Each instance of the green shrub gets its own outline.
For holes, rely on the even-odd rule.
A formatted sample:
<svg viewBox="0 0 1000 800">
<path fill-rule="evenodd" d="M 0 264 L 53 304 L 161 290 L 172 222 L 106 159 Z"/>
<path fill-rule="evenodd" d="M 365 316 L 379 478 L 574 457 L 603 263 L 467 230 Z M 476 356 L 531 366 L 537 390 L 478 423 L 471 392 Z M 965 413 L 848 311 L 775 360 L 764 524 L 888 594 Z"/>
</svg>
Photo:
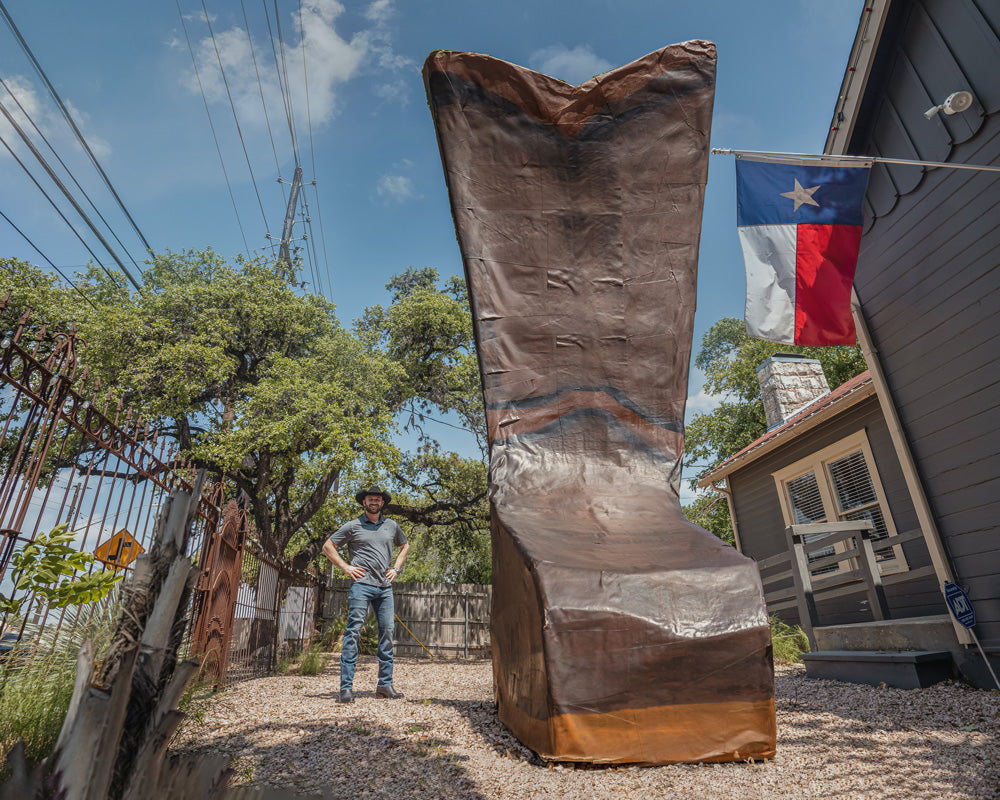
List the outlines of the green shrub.
<svg viewBox="0 0 1000 800">
<path fill-rule="evenodd" d="M 29 652 L 12 654 L 3 665 L 3 680 L 0 689 L 0 757 L 5 756 L 18 741 L 24 740 L 26 758 L 33 764 L 47 757 L 54 747 L 72 696 L 76 669 L 75 652 L 72 657 L 66 651 L 58 651 L 45 656 L 36 656 Z M 8 767 L 4 761 L 0 767 L 0 783 L 6 776 Z"/>
<path fill-rule="evenodd" d="M 88 639 L 94 643 L 98 661 L 107 650 L 117 616 L 117 586 L 103 600 L 72 610 L 67 623 L 60 631 L 53 626 L 40 628 L 26 624 L 21 645 L 9 653 L 0 663 L 0 784 L 7 776 L 8 769 L 4 757 L 19 740 L 25 741 L 25 754 L 29 762 L 37 763 L 49 755 L 58 737 L 72 694 L 76 673 L 76 659 L 82 643 Z"/>
<path fill-rule="evenodd" d="M 793 662 L 801 662 L 802 653 L 811 651 L 807 636 L 800 626 L 791 627 L 775 616 L 771 616 L 770 620 L 773 655 L 775 661 L 788 663 Z"/>
<path fill-rule="evenodd" d="M 275 673 L 281 675 L 288 675 L 296 660 L 296 654 L 279 654 L 275 666 Z"/>
<path fill-rule="evenodd" d="M 299 662 L 298 674 L 305 676 L 314 676 L 322 673 L 326 664 L 326 657 L 321 651 L 315 648 L 310 648 L 302 652 Z"/>
</svg>

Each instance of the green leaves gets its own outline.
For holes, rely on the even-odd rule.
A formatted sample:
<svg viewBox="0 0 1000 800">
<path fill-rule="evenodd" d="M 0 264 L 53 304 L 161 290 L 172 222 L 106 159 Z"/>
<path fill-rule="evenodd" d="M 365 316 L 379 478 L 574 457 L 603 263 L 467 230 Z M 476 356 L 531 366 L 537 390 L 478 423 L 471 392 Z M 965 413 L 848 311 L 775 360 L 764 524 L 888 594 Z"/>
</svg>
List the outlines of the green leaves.
<svg viewBox="0 0 1000 800">
<path fill-rule="evenodd" d="M 43 598 L 52 607 L 60 608 L 93 602 L 103 598 L 122 577 L 109 570 L 80 575 L 76 574 L 89 568 L 95 560 L 91 554 L 77 551 L 72 545 L 75 535 L 63 522 L 47 534 L 41 533 L 11 559 L 15 581 L 11 599 L 0 594 L 0 613 L 18 614 L 25 599 L 32 594 Z"/>
<path fill-rule="evenodd" d="M 468 531 L 485 529 L 485 464 L 442 452 L 432 437 L 424 434 L 425 414 L 454 412 L 476 437 L 485 455 L 485 423 L 467 292 L 461 278 L 441 283 L 435 268 L 408 269 L 389 283 L 393 304 L 370 308 L 352 331 L 343 329 L 327 299 L 302 291 L 294 268 L 263 257 L 226 259 L 209 249 L 150 254 L 140 292 L 133 292 L 98 268 L 90 267 L 74 279 L 93 304 L 44 273 L 20 262 L 0 262 L 0 289 L 13 288 L 18 300 L 44 311 L 39 318 L 67 325 L 73 320 L 87 346 L 83 361 L 103 388 L 137 412 L 198 465 L 223 476 L 233 490 L 245 491 L 262 546 L 275 556 L 308 558 L 345 517 L 356 514 L 352 486 L 395 478 L 394 493 L 408 501 L 401 515 L 450 532 L 457 542 L 471 543 Z M 419 434 L 419 452 L 406 458 L 392 440 L 398 420 Z M 38 579 L 70 577 L 45 567 Z M 100 592 L 99 579 L 80 583 Z"/>
</svg>

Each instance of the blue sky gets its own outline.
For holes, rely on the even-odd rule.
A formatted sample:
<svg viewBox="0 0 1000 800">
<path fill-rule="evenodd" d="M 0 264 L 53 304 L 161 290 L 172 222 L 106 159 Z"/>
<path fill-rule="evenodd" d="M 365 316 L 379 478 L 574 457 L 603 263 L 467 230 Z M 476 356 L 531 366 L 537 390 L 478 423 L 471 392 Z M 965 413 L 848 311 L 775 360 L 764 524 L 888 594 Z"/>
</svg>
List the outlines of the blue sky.
<svg viewBox="0 0 1000 800">
<path fill-rule="evenodd" d="M 294 157 L 272 44 L 280 26 L 298 148 L 307 186 L 312 235 L 306 246 L 317 254 L 303 276 L 336 303 L 341 320 L 348 324 L 369 304 L 387 302 L 386 280 L 409 266 L 435 266 L 444 276 L 462 271 L 420 68 L 427 54 L 435 48 L 484 52 L 575 83 L 671 43 L 697 38 L 715 40 L 719 54 L 712 146 L 817 153 L 823 146 L 863 3 L 855 0 L 772 0 L 766 3 L 658 0 L 558 0 L 523 2 L 378 0 L 374 2 L 213 0 L 186 0 L 152 3 L 121 0 L 70 4 L 48 0 L 7 0 L 5 7 L 76 120 L 139 228 L 154 250 L 212 247 L 223 255 L 258 251 L 280 235 L 286 200 L 277 178 L 292 179 Z M 745 283 L 735 224 L 735 182 L 732 156 L 712 156 L 705 202 L 694 347 L 717 318 L 742 315 Z M 125 249 L 141 264 L 144 246 L 85 157 L 9 28 L 0 21 L 0 75 L 106 218 Z M 53 262 L 70 272 L 90 256 L 6 151 L 0 147 L 0 208 Z M 44 265 L 40 256 L 0 218 L 0 253 Z M 54 198 L 58 194 L 6 122 L 0 119 L 0 136 L 14 147 Z M 701 376 L 692 372 L 688 415 L 712 407 L 701 391 Z M 230 196 L 205 106 L 206 100 L 232 192 Z M 88 232 L 82 235 L 106 264 L 113 263 Z M 0 87 L 0 101 L 21 119 L 7 91 Z M 187 38 L 196 56 L 204 98 L 194 73 Z"/>
</svg>

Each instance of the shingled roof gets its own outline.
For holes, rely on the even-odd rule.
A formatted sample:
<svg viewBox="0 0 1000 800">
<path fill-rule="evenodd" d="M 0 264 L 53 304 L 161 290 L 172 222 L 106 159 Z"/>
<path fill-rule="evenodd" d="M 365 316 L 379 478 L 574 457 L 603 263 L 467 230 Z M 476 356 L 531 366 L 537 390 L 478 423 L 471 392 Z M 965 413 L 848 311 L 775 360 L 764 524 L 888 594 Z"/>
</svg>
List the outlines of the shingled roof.
<svg viewBox="0 0 1000 800">
<path fill-rule="evenodd" d="M 747 446 L 718 464 L 699 480 L 698 486 L 705 487 L 721 479 L 737 469 L 750 463 L 789 438 L 798 435 L 873 394 L 875 390 L 869 371 L 866 370 L 804 408 L 784 423 L 769 431 Z"/>
</svg>

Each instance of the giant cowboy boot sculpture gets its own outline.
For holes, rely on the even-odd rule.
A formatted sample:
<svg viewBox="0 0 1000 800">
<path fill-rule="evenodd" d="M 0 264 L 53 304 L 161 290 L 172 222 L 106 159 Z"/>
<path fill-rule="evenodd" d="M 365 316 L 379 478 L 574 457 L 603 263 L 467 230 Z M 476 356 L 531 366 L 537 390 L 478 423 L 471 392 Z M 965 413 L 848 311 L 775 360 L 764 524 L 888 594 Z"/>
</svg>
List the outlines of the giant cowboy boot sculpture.
<svg viewBox="0 0 1000 800">
<path fill-rule="evenodd" d="M 494 594 L 492 616 L 493 660 L 500 718 L 522 742 L 546 758 L 573 761 L 658 763 L 770 757 L 775 749 L 774 695 L 768 619 L 755 563 L 682 517 L 679 500 L 684 410 L 695 306 L 696 272 L 715 75 L 715 45 L 697 40 L 669 47 L 576 87 L 484 55 L 438 51 L 427 57 L 424 72 L 471 297 L 489 427 Z"/>
</svg>

